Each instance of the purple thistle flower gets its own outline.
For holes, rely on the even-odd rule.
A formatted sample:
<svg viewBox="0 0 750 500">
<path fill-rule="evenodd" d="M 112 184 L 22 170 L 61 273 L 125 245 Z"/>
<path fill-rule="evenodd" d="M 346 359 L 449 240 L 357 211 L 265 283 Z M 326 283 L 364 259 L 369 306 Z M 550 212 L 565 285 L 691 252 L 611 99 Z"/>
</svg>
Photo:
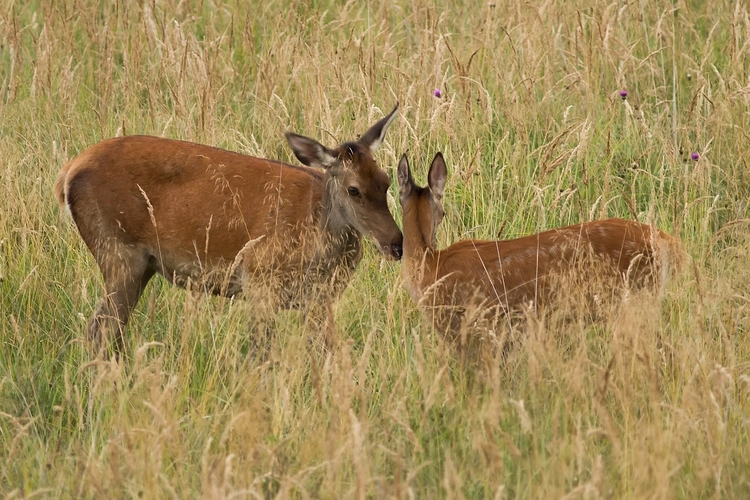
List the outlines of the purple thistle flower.
<svg viewBox="0 0 750 500">
<path fill-rule="evenodd" d="M 621 90 L 619 94 L 622 99 L 622 100 L 626 100 L 628 94 L 627 90 L 623 89 L 624 90 Z"/>
<path fill-rule="evenodd" d="M 700 157 L 699 153 L 696 151 L 691 154 L 691 159 L 694 161 L 698 161 Z"/>
<path fill-rule="evenodd" d="M 437 98 L 441 98 L 442 94 L 441 90 L 440 89 L 436 89 L 433 91 L 433 95 Z"/>
</svg>

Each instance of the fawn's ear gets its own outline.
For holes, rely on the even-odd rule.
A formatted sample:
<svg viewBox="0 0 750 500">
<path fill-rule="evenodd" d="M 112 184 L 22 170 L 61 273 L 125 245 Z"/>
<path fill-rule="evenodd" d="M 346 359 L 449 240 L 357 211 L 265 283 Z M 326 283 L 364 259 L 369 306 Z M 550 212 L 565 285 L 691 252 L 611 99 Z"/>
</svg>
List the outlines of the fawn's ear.
<svg viewBox="0 0 750 500">
<path fill-rule="evenodd" d="M 399 197 L 402 199 L 410 194 L 415 185 L 411 173 L 409 163 L 405 152 L 402 156 L 397 169 L 397 178 L 399 186 Z"/>
<path fill-rule="evenodd" d="M 300 162 L 307 166 L 327 169 L 336 163 L 336 158 L 333 152 L 326 147 L 314 140 L 307 137 L 290 132 L 287 132 L 285 135 L 296 156 Z"/>
<path fill-rule="evenodd" d="M 367 147 L 374 153 L 383 142 L 386 132 L 396 115 L 399 106 L 398 102 L 393 110 L 386 116 L 375 124 L 366 132 L 362 135 L 358 142 Z"/>
<path fill-rule="evenodd" d="M 442 153 L 438 152 L 434 158 L 428 174 L 428 185 L 432 193 L 437 199 L 441 199 L 443 197 L 447 176 L 447 168 Z"/>
</svg>

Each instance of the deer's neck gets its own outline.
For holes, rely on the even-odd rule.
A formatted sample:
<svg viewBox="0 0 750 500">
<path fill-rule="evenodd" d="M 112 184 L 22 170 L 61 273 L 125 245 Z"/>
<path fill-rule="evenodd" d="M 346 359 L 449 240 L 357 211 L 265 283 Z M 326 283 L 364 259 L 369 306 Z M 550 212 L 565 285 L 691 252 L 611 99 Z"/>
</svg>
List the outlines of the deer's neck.
<svg viewBox="0 0 750 500">
<path fill-rule="evenodd" d="M 324 194 L 321 201 L 321 208 L 319 226 L 323 250 L 318 252 L 321 258 L 338 261 L 345 260 L 355 267 L 361 257 L 361 244 L 362 234 L 351 225 L 347 218 L 343 203 L 347 201 L 338 199 L 337 194 L 339 192 L 336 188 L 334 179 L 327 178 L 326 181 Z"/>
<path fill-rule="evenodd" d="M 426 227 L 431 228 L 431 223 L 425 227 L 424 222 L 431 222 L 416 210 L 418 208 L 413 206 L 412 211 L 404 212 L 403 233 L 404 237 L 403 242 L 402 275 L 406 288 L 413 300 L 419 301 L 421 297 L 424 279 L 433 269 L 436 251 L 432 244 L 432 234 L 422 228 Z"/>
<path fill-rule="evenodd" d="M 403 225 L 403 259 L 408 263 L 420 262 L 424 259 L 426 255 L 431 255 L 435 250 L 432 244 L 431 224 L 427 216 L 419 210 L 419 206 L 409 208 L 404 214 Z"/>
</svg>

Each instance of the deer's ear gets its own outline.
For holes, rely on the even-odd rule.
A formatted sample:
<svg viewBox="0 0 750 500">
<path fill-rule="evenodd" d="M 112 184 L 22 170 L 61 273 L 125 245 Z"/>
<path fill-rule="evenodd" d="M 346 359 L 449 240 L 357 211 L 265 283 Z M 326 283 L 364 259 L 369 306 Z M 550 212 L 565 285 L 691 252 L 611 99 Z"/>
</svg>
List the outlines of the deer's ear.
<svg viewBox="0 0 750 500">
<path fill-rule="evenodd" d="M 336 162 L 336 158 L 333 152 L 326 147 L 314 140 L 288 131 L 285 135 L 296 156 L 301 163 L 308 166 L 322 168 L 329 168 Z"/>
<path fill-rule="evenodd" d="M 399 186 L 399 196 L 402 198 L 409 195 L 414 187 L 414 182 L 412 177 L 406 152 L 402 156 L 397 169 L 397 178 Z"/>
<path fill-rule="evenodd" d="M 366 132 L 362 136 L 359 140 L 359 143 L 369 148 L 371 152 L 375 152 L 382 143 L 386 132 L 396 115 L 399 106 L 398 102 L 393 110 L 389 114 L 374 125 Z"/>
<path fill-rule="evenodd" d="M 441 152 L 438 152 L 434 158 L 428 174 L 428 184 L 431 191 L 436 198 L 440 199 L 443 197 L 447 176 L 447 167 Z"/>
</svg>

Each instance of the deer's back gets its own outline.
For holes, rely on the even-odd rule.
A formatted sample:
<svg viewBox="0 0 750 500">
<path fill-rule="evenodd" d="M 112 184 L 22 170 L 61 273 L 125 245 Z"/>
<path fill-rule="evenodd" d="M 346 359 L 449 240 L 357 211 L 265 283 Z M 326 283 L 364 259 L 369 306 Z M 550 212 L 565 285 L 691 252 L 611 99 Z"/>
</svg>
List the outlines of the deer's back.
<svg viewBox="0 0 750 500">
<path fill-rule="evenodd" d="M 529 302 L 539 303 L 544 301 L 565 278 L 581 283 L 600 279 L 621 284 L 626 280 L 637 287 L 653 284 L 657 279 L 659 242 L 673 240 L 668 235 L 647 225 L 620 219 L 610 219 L 569 226 L 515 239 L 498 241 L 476 240 L 463 240 L 433 254 L 428 260 L 420 288 L 428 293 L 427 303 L 468 306 L 475 304 L 490 307 L 497 306 L 506 312 Z"/>
<path fill-rule="evenodd" d="M 292 231 L 296 227 L 309 225 L 318 219 L 323 188 L 323 172 L 239 154 L 199 144 L 145 136 L 129 136 L 103 141 L 85 150 L 64 168 L 63 185 L 65 200 L 88 245 L 96 238 L 113 238 L 126 244 L 149 246 L 155 254 L 169 255 L 176 260 L 200 258 L 207 262 L 233 259 L 246 242 L 252 239 Z"/>
</svg>

